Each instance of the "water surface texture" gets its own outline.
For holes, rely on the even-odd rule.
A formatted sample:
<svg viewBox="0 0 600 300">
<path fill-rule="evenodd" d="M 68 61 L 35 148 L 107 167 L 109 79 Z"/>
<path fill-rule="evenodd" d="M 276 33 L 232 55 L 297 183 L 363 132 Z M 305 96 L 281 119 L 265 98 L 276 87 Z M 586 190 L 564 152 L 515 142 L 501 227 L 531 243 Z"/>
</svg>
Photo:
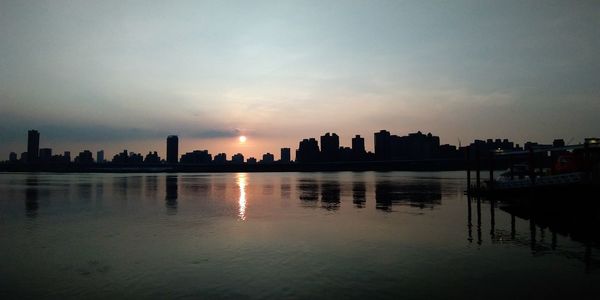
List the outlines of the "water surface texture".
<svg viewBox="0 0 600 300">
<path fill-rule="evenodd" d="M 463 193 L 466 185 L 463 172 L 420 173 L 398 172 L 380 173 L 372 172 L 360 173 L 335 173 L 167 174 L 0 174 L 0 299 L 37 297 L 58 298 L 152 298 L 163 299 L 230 298 L 240 299 L 321 298 L 437 298 L 460 297 L 497 299 L 518 298 L 594 297 L 600 290 L 600 270 L 596 210 L 581 207 L 581 203 L 592 199 L 565 199 L 556 210 L 544 205 L 515 205 L 467 198 Z"/>
</svg>

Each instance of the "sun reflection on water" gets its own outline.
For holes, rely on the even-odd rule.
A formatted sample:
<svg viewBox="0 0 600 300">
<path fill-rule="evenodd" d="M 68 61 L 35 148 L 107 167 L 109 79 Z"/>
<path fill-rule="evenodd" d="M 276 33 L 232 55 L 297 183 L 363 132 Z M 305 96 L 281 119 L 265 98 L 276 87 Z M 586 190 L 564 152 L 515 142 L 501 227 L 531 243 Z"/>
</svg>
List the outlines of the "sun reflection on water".
<svg viewBox="0 0 600 300">
<path fill-rule="evenodd" d="M 239 199 L 238 204 L 239 202 L 239 211 L 238 216 L 241 221 L 245 220 L 246 218 L 245 212 L 246 208 L 246 187 L 247 183 L 246 178 L 246 174 L 244 173 L 238 173 L 236 176 L 236 181 L 240 192 Z"/>
</svg>

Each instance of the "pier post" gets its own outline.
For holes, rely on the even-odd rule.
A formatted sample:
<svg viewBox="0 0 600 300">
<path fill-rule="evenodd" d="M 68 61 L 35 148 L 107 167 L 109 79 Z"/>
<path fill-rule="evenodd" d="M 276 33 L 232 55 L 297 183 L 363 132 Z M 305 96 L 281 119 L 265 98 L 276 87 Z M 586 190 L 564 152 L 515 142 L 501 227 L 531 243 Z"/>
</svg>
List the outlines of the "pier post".
<svg viewBox="0 0 600 300">
<path fill-rule="evenodd" d="M 535 184 L 535 155 L 532 147 L 529 150 L 529 174 L 532 185 L 533 187 Z"/>
<path fill-rule="evenodd" d="M 513 180 L 514 180 L 514 169 L 513 160 L 512 156 L 509 155 L 509 159 L 510 175 L 510 179 Z"/>
<path fill-rule="evenodd" d="M 495 202 L 494 200 L 490 200 L 490 234 L 492 241 L 495 237 Z"/>
<path fill-rule="evenodd" d="M 516 237 L 516 220 L 515 215 L 511 213 L 511 239 L 513 239 L 513 241 Z"/>
<path fill-rule="evenodd" d="M 467 194 L 468 212 L 467 229 L 468 227 L 468 239 L 469 243 L 472 243 L 473 239 L 472 234 L 472 210 L 471 195 L 469 194 Z"/>
<path fill-rule="evenodd" d="M 481 199 L 479 195 L 478 195 L 476 200 L 477 202 L 477 244 L 480 245 L 482 244 L 482 238 L 481 219 Z"/>
<path fill-rule="evenodd" d="M 490 164 L 489 169 L 489 189 L 490 191 L 493 190 L 494 182 L 494 153 L 492 150 L 489 155 L 489 160 Z"/>
<path fill-rule="evenodd" d="M 476 184 L 477 192 L 479 193 L 481 192 L 480 179 L 480 171 L 481 167 L 480 158 L 480 151 L 478 146 L 476 149 Z"/>
<path fill-rule="evenodd" d="M 470 146 L 467 146 L 466 149 L 466 163 L 467 181 L 467 194 L 470 194 L 471 192 L 471 170 L 470 151 Z"/>
</svg>

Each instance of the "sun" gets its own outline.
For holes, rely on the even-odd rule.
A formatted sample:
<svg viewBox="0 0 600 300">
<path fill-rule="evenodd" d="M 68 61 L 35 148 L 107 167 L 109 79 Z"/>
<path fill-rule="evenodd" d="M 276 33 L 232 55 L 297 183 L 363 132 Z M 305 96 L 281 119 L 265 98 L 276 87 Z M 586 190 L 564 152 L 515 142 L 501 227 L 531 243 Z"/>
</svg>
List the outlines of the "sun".
<svg viewBox="0 0 600 300">
<path fill-rule="evenodd" d="M 240 136 L 239 137 L 239 142 L 241 143 L 245 143 L 247 139 L 246 136 L 242 136 L 244 135 Z"/>
</svg>

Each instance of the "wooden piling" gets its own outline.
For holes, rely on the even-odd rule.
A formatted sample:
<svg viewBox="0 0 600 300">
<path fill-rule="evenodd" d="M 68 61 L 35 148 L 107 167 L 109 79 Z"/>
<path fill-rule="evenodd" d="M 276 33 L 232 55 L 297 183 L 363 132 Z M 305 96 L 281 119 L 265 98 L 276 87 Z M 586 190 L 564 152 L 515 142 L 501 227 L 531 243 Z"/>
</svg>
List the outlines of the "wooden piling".
<svg viewBox="0 0 600 300">
<path fill-rule="evenodd" d="M 489 184 L 488 186 L 490 191 L 493 190 L 494 180 L 494 153 L 492 150 L 489 155 L 489 164 L 490 162 L 489 171 Z"/>
<path fill-rule="evenodd" d="M 529 174 L 532 185 L 532 186 L 535 185 L 535 155 L 532 147 L 529 150 Z"/>
<path fill-rule="evenodd" d="M 466 163 L 467 181 L 467 194 L 470 194 L 471 192 L 471 170 L 470 151 L 470 146 L 467 146 L 466 149 Z"/>
<path fill-rule="evenodd" d="M 480 159 L 480 154 L 479 147 L 477 147 L 476 152 L 476 184 L 477 192 L 479 193 L 481 192 L 480 177 L 481 164 Z"/>
</svg>

